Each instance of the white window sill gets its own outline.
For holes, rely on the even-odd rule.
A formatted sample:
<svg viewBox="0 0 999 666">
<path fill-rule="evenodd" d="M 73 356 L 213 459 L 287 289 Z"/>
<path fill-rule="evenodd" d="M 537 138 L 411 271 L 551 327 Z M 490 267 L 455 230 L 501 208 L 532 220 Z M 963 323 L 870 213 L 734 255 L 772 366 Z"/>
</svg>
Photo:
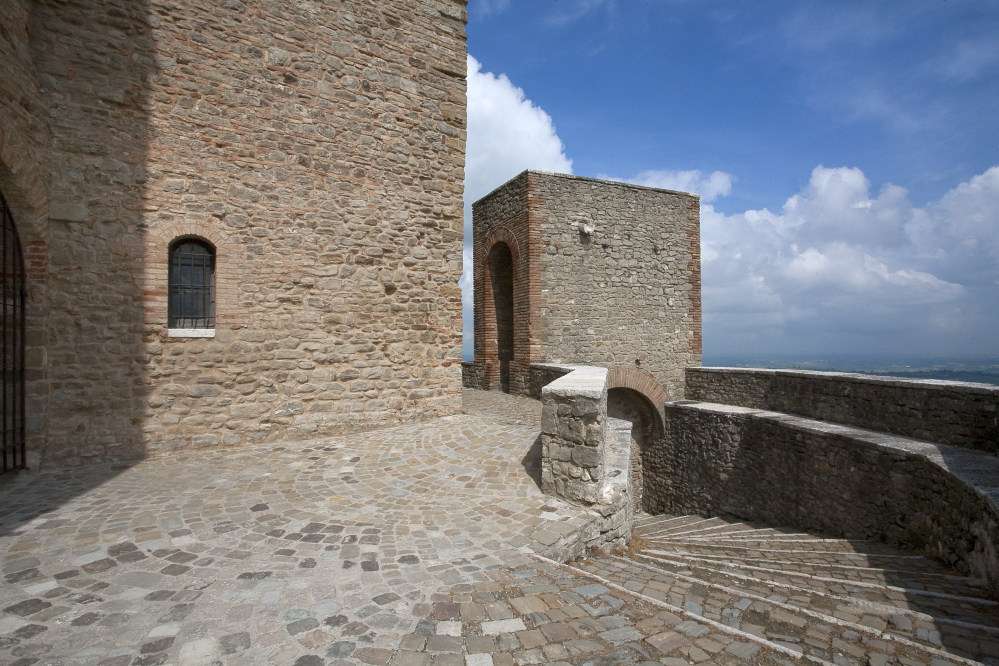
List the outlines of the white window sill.
<svg viewBox="0 0 999 666">
<path fill-rule="evenodd" d="M 167 334 L 168 338 L 215 338 L 215 329 L 175 329 L 168 329 Z"/>
</svg>

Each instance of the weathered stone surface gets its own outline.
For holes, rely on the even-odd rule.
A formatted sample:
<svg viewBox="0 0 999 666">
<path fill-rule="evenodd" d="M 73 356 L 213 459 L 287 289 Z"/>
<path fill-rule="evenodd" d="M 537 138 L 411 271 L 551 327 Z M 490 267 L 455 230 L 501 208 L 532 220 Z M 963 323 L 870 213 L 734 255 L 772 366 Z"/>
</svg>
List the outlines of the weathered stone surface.
<svg viewBox="0 0 999 666">
<path fill-rule="evenodd" d="M 630 536 L 633 512 L 631 489 L 631 422 L 607 417 L 607 369 L 582 366 L 561 366 L 561 377 L 542 388 L 542 488 L 545 493 L 592 509 L 601 516 L 582 539 L 588 547 L 608 548 L 626 543 Z M 547 547 L 558 540 L 549 535 L 550 544 L 542 537 L 533 537 Z"/>
<path fill-rule="evenodd" d="M 622 366 L 645 371 L 674 398 L 683 397 L 683 367 L 701 363 L 701 336 L 699 198 L 695 195 L 528 170 L 473 204 L 473 235 L 475 307 L 475 372 L 469 374 L 469 385 L 491 390 L 501 387 L 504 363 L 508 363 L 510 392 L 537 395 L 532 389 L 531 364 L 552 363 Z M 501 247 L 508 247 L 512 273 L 502 279 L 512 281 L 512 306 L 506 301 L 492 253 Z M 501 350 L 500 334 L 510 326 L 511 346 Z"/>
<path fill-rule="evenodd" d="M 0 188 L 13 209 L 25 250 L 32 307 L 28 315 L 29 466 L 124 460 L 215 439 L 230 445 L 308 437 L 456 413 L 460 408 L 460 277 L 465 118 L 465 2 L 461 0 L 394 0 L 358 6 L 337 2 L 288 4 L 75 2 L 0 0 Z M 167 259 L 170 242 L 185 235 L 203 238 L 216 248 L 216 322 L 213 336 L 202 339 L 171 337 L 167 329 Z M 280 409 L 293 396 L 303 407 L 290 412 Z"/>
<path fill-rule="evenodd" d="M 987 581 L 995 588 L 999 583 L 999 485 L 999 460 L 989 454 L 757 409 L 711 403 L 666 404 L 666 436 L 662 446 L 652 448 L 644 455 L 646 508 L 655 513 L 697 512 L 703 515 L 728 514 L 778 525 L 791 525 L 851 538 L 872 539 L 915 548 Z"/>
<path fill-rule="evenodd" d="M 692 368 L 686 370 L 687 398 L 692 399 L 783 412 L 916 438 L 922 440 L 999 453 L 999 387 L 982 384 L 930 380 L 921 380 L 843 373 L 735 368 Z"/>
</svg>

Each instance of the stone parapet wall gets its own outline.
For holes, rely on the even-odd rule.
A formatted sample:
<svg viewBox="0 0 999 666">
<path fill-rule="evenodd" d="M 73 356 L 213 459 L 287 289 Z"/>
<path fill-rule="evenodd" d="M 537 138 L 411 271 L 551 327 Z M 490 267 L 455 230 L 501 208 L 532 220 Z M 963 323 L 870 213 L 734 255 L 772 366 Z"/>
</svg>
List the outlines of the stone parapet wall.
<svg viewBox="0 0 999 666">
<path fill-rule="evenodd" d="M 666 441 L 644 453 L 643 462 L 645 472 L 644 507 L 651 513 L 698 513 L 702 515 L 731 515 L 777 526 L 788 525 L 850 538 L 879 540 L 915 549 L 987 581 L 999 592 L 999 459 L 984 453 L 752 408 L 708 403 L 666 403 Z"/>
<path fill-rule="evenodd" d="M 690 367 L 686 369 L 686 395 L 688 399 L 776 411 L 982 451 L 999 455 L 999 387 L 983 384 L 930 380 L 920 380 L 842 373 L 783 370 Z"/>
<path fill-rule="evenodd" d="M 568 366 L 551 364 L 543 364 L 535 363 L 530 365 L 529 391 L 528 395 L 533 398 L 541 400 L 543 388 L 557 379 L 572 371 Z"/>
<path fill-rule="evenodd" d="M 462 387 L 470 389 L 482 389 L 481 370 L 472 362 L 463 361 L 461 364 L 462 376 Z"/>
<path fill-rule="evenodd" d="M 600 536 L 589 545 L 606 547 L 627 542 L 630 537 L 633 511 L 630 476 L 630 423 L 607 417 L 607 369 L 579 366 L 563 366 L 567 373 L 542 388 L 542 488 L 545 493 L 594 510 L 600 514 Z"/>
</svg>

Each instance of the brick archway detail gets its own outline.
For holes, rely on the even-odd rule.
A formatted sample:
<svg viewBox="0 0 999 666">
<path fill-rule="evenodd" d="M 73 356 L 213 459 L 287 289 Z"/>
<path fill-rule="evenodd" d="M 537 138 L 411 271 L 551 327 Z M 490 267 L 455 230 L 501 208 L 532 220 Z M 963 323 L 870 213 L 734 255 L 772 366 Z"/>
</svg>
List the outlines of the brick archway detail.
<svg viewBox="0 0 999 666">
<path fill-rule="evenodd" d="M 486 235 L 479 261 L 474 268 L 475 282 L 482 287 L 476 297 L 483 299 L 477 311 L 476 330 L 476 357 L 482 364 L 482 389 L 500 390 L 501 369 L 495 337 L 497 324 L 495 307 L 492 296 L 492 287 L 489 262 L 493 249 L 502 242 L 510 251 L 513 277 L 513 358 L 509 363 L 509 390 L 515 394 L 526 394 L 528 390 L 530 357 L 529 338 L 527 327 L 529 300 L 527 258 L 521 243 L 514 231 L 502 225 L 494 228 Z"/>
<path fill-rule="evenodd" d="M 651 402 L 660 418 L 660 428 L 665 424 L 664 413 L 664 403 L 671 401 L 672 397 L 667 389 L 649 372 L 638 368 L 623 366 L 613 366 L 608 369 L 607 384 L 608 390 L 615 388 L 628 388 L 641 394 Z"/>
<path fill-rule="evenodd" d="M 505 243 L 510 249 L 515 271 L 523 257 L 519 243 L 515 234 L 504 226 L 495 227 L 486 237 L 485 248 L 485 257 L 488 257 L 493 248 L 496 243 L 501 242 Z"/>
<path fill-rule="evenodd" d="M 216 251 L 216 296 L 217 328 L 245 325 L 249 319 L 238 305 L 239 289 L 242 279 L 241 270 L 243 255 L 243 246 L 233 242 L 212 225 L 201 223 L 165 224 L 151 230 L 146 237 L 142 261 L 138 268 L 137 280 L 141 288 L 146 323 L 166 329 L 167 323 L 168 248 L 173 241 L 182 238 L 199 238 L 212 244 Z"/>
</svg>

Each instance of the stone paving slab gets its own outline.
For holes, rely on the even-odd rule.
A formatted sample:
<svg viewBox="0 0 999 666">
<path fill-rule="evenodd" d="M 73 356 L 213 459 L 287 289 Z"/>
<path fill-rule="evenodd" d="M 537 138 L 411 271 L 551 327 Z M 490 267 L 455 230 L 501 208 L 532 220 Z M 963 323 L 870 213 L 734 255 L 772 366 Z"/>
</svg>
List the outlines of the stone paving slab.
<svg viewBox="0 0 999 666">
<path fill-rule="evenodd" d="M 554 523 L 582 525 L 592 518 L 587 512 L 543 495 L 539 487 L 539 402 L 492 393 L 468 392 L 466 415 L 320 440 L 166 455 L 131 464 L 63 469 L 3 479 L 0 495 L 0 663 L 26 664 L 260 664 L 377 663 L 412 633 L 434 603 L 493 580 L 489 573 L 509 567 L 504 560 L 526 547 L 544 551 L 547 546 L 531 537 L 539 531 L 547 542 Z"/>
<path fill-rule="evenodd" d="M 464 391 L 465 415 L 316 441 L 165 456 L 127 465 L 65 469 L 1 480 L 0 498 L 0 665 L 188 666 L 265 665 L 324 666 L 723 666 L 811 663 L 826 666 L 999 666 L 999 608 L 970 581 L 939 565 L 874 544 L 860 544 L 777 528 L 692 516 L 639 516 L 633 550 L 560 564 L 543 555 L 562 552 L 594 515 L 541 494 L 538 483 L 540 403 L 497 393 Z"/>
</svg>

